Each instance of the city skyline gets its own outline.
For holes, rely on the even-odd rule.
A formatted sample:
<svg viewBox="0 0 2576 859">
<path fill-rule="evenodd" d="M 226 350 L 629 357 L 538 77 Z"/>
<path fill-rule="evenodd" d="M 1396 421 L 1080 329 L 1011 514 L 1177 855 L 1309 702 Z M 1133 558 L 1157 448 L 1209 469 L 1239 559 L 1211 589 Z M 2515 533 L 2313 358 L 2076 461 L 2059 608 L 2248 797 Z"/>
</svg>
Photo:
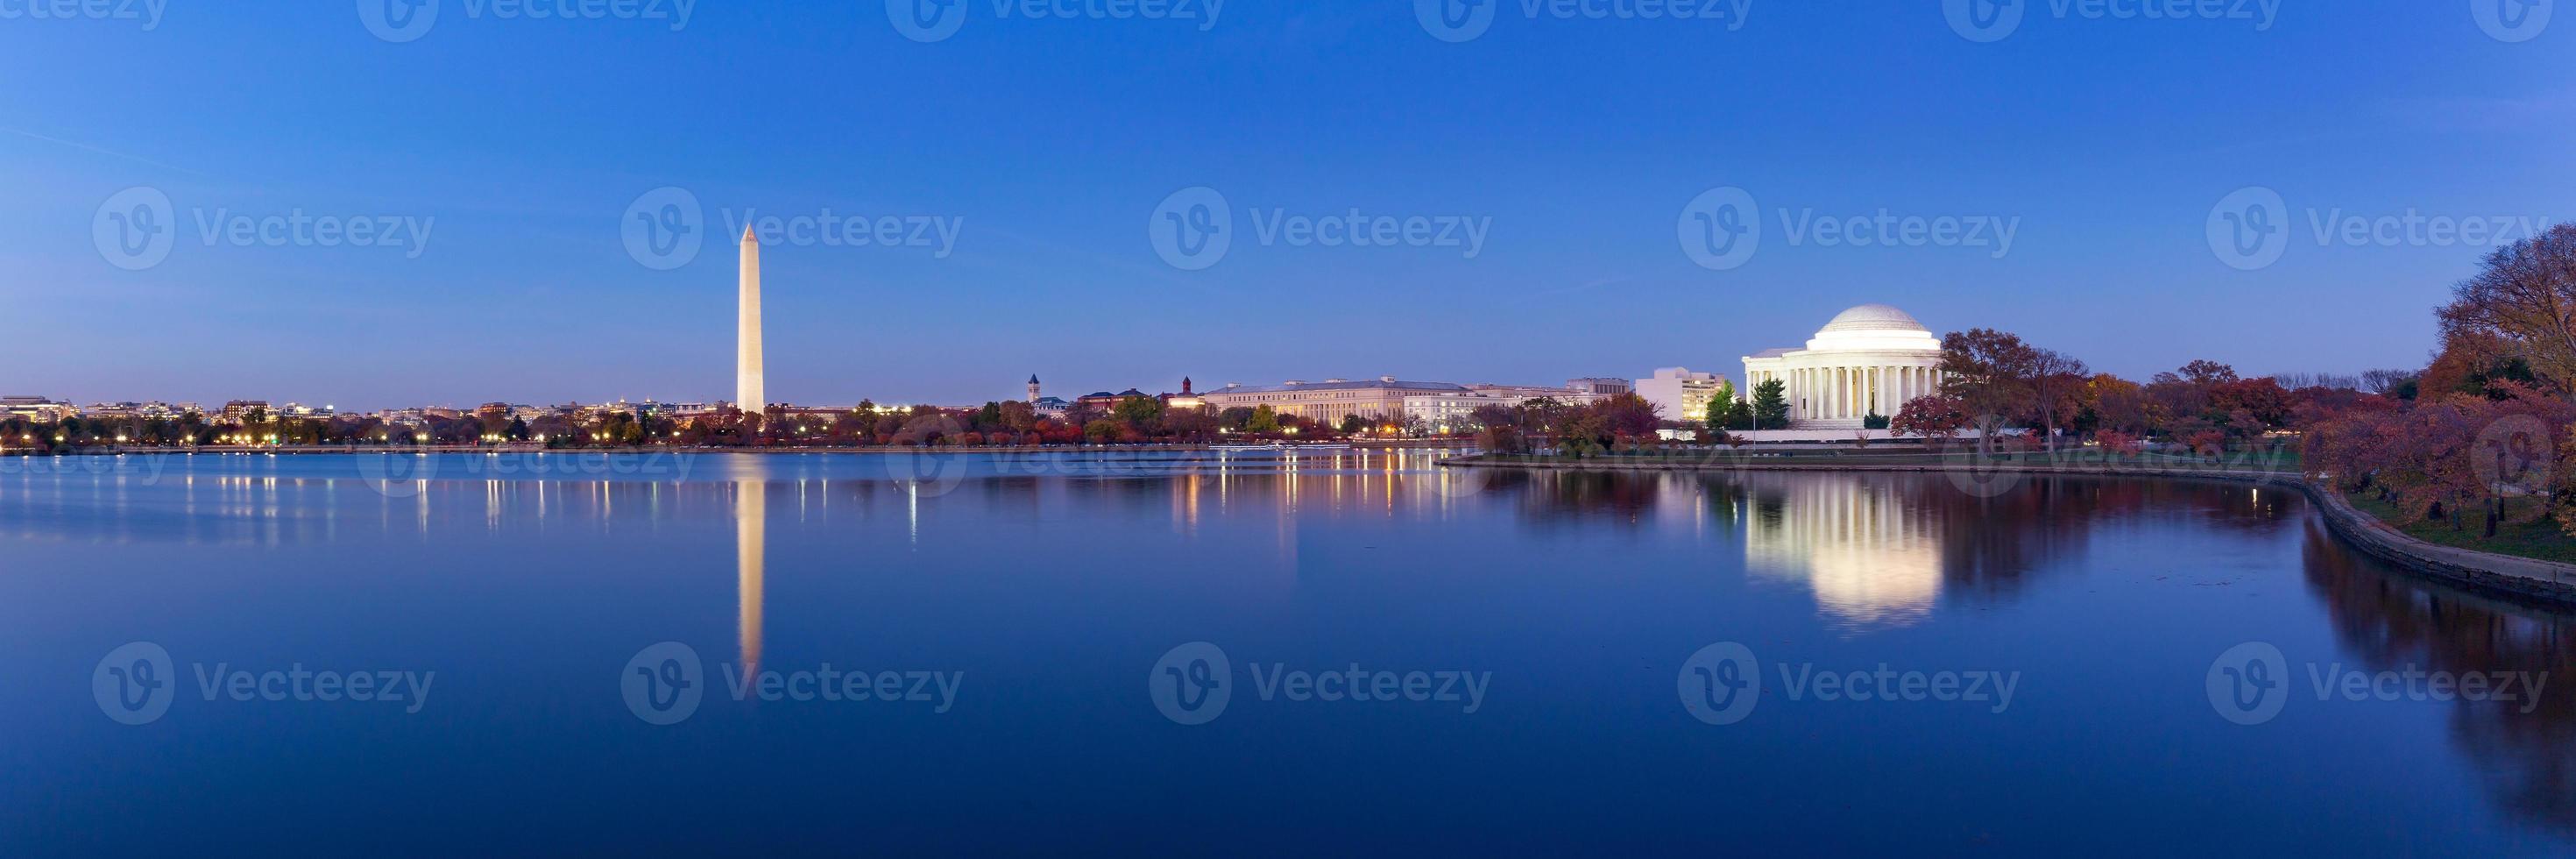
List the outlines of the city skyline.
<svg viewBox="0 0 2576 859">
<path fill-rule="evenodd" d="M 1960 29 L 1933 7 L 1880 16 L 1771 4 L 1736 22 L 1503 19 L 1461 41 L 1392 4 L 1366 10 L 1227 7 L 1220 21 L 992 21 L 925 42 L 870 8 L 704 9 L 685 23 L 446 16 L 429 32 L 395 42 L 356 15 L 246 8 L 153 21 L 45 20 L 0 29 L 0 67 L 67 84 L 0 96 L 0 168 L 21 200 L 0 218 L 1 296 L 23 320 L 5 350 L 12 392 L 89 401 L 263 396 L 364 407 L 503 399 L 721 398 L 727 389 L 723 240 L 751 228 L 769 245 L 768 389 L 799 402 L 1006 400 L 1029 371 L 1117 386 L 1334 375 L 1534 382 L 1677 365 L 1717 368 L 1842 308 L 1874 301 L 1908 306 L 1941 331 L 1963 319 L 2015 331 L 2134 379 L 2201 357 L 2259 372 L 2343 372 L 2419 364 L 2435 344 L 2429 320 L 2381 310 L 2434 306 L 2495 242 L 2556 218 L 2576 179 L 2503 153 L 2548 151 L 2576 114 L 2555 32 L 2508 42 L 2461 7 L 2281 9 L 2276 18 L 2148 21 L 2036 15 L 1994 41 Z M 219 90 L 188 82 L 252 35 L 334 63 L 335 73 Z M 1744 258 L 1695 256 L 1675 241 L 1714 196 L 1745 203 L 1761 233 Z M 708 68 L 734 55 L 766 56 L 765 81 L 910 81 L 906 87 L 764 87 L 710 74 L 609 81 L 588 67 Z M 1163 215 L 1224 212 L 1231 249 L 1177 259 L 1148 234 Z M 2287 244 L 2235 257 L 2210 230 L 2248 199 L 2278 216 L 2244 224 Z M 284 138 L 245 131 L 319 116 L 329 131 Z M 1906 57 L 1943 73 L 1891 76 L 1860 58 Z M 1371 234 L 1392 227 L 1395 248 L 1322 238 Z M 552 119 L 491 129 L 494 113 Z"/>
</svg>

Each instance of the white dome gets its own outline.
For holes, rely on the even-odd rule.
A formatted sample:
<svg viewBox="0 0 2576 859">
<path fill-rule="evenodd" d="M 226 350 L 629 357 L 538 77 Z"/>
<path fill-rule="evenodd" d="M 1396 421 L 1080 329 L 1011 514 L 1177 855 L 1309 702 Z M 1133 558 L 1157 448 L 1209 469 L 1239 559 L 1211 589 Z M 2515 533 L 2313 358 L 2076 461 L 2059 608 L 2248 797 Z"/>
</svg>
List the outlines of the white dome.
<svg viewBox="0 0 2576 859">
<path fill-rule="evenodd" d="M 1909 314 L 1895 307 L 1883 304 L 1865 304 L 1843 311 L 1819 331 L 1819 335 L 1835 332 L 1929 332 L 1922 324 Z"/>
</svg>

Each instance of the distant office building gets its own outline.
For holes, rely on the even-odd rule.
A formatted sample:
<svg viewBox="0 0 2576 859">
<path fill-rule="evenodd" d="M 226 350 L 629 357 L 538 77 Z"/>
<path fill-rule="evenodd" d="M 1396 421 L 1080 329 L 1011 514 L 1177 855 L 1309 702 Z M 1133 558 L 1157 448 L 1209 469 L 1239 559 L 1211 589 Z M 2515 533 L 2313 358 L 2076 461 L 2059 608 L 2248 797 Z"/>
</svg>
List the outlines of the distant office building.
<svg viewBox="0 0 2576 859">
<path fill-rule="evenodd" d="M 79 410 L 68 402 L 55 401 L 45 397 L 25 396 L 0 396 L 0 416 L 21 417 L 40 422 L 57 422 L 67 418 L 78 416 Z"/>
<path fill-rule="evenodd" d="M 251 400 L 233 400 L 225 403 L 220 412 L 221 418 L 226 422 L 238 424 L 248 422 L 255 411 L 265 417 L 270 411 L 270 405 L 267 401 Z"/>
<path fill-rule="evenodd" d="M 1467 389 L 1482 394 L 1511 399 L 1514 406 L 1532 399 L 1546 398 L 1569 404 L 1582 404 L 1598 399 L 1604 395 L 1567 387 L 1556 387 L 1486 384 L 1468 384 Z"/>
<path fill-rule="evenodd" d="M 1659 408 L 1661 416 L 1666 420 L 1694 422 L 1705 419 L 1708 405 L 1727 381 L 1723 375 L 1692 371 L 1682 367 L 1656 369 L 1650 378 L 1635 380 L 1634 392 Z"/>
<path fill-rule="evenodd" d="M 1631 381 L 1623 378 L 1577 378 L 1568 381 L 1566 387 L 1579 393 L 1594 397 L 1602 397 L 1633 393 L 1635 389 Z"/>
<path fill-rule="evenodd" d="M 1233 384 L 1203 394 L 1202 401 L 1217 409 L 1269 406 L 1275 413 L 1324 422 L 1337 422 L 1348 414 L 1371 420 L 1383 420 L 1404 415 L 1408 396 L 1468 393 L 1467 387 L 1451 383 L 1400 381 L 1390 375 L 1358 382 L 1334 377 L 1317 383 L 1294 379 L 1275 386 L 1244 386 Z"/>
<path fill-rule="evenodd" d="M 1436 432 L 1447 432 L 1467 426 L 1474 410 L 1486 406 L 1512 407 L 1533 398 L 1507 395 L 1472 389 L 1462 391 L 1416 394 L 1403 397 L 1403 414 L 1409 419 L 1417 419 Z"/>
</svg>

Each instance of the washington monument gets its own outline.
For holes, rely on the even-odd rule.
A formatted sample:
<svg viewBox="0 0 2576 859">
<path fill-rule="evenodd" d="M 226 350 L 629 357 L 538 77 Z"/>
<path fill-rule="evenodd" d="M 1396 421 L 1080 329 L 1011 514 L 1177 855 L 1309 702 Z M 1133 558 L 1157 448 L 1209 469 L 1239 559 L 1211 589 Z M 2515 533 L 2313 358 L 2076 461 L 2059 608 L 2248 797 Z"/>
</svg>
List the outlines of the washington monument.
<svg viewBox="0 0 2576 859">
<path fill-rule="evenodd" d="M 747 225 L 741 240 L 738 282 L 738 341 L 736 406 L 748 415 L 760 415 L 765 409 L 759 254 L 757 240 Z"/>
</svg>

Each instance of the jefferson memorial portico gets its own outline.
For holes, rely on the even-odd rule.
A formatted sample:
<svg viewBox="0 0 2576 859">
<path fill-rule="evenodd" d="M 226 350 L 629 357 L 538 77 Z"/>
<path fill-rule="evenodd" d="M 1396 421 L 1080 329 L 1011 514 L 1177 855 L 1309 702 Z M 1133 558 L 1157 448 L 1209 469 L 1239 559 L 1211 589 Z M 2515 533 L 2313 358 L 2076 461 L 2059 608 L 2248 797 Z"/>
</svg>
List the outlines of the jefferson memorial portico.
<svg viewBox="0 0 2576 859">
<path fill-rule="evenodd" d="M 1941 341 L 1908 313 L 1884 304 L 1865 304 L 1842 312 L 1816 333 L 1803 349 L 1770 349 L 1744 358 L 1746 397 L 1749 402 L 1753 386 L 1775 379 L 1782 380 L 1793 426 L 1824 429 L 1860 427 L 1869 413 L 1893 418 L 1906 401 L 1938 392 Z"/>
</svg>

